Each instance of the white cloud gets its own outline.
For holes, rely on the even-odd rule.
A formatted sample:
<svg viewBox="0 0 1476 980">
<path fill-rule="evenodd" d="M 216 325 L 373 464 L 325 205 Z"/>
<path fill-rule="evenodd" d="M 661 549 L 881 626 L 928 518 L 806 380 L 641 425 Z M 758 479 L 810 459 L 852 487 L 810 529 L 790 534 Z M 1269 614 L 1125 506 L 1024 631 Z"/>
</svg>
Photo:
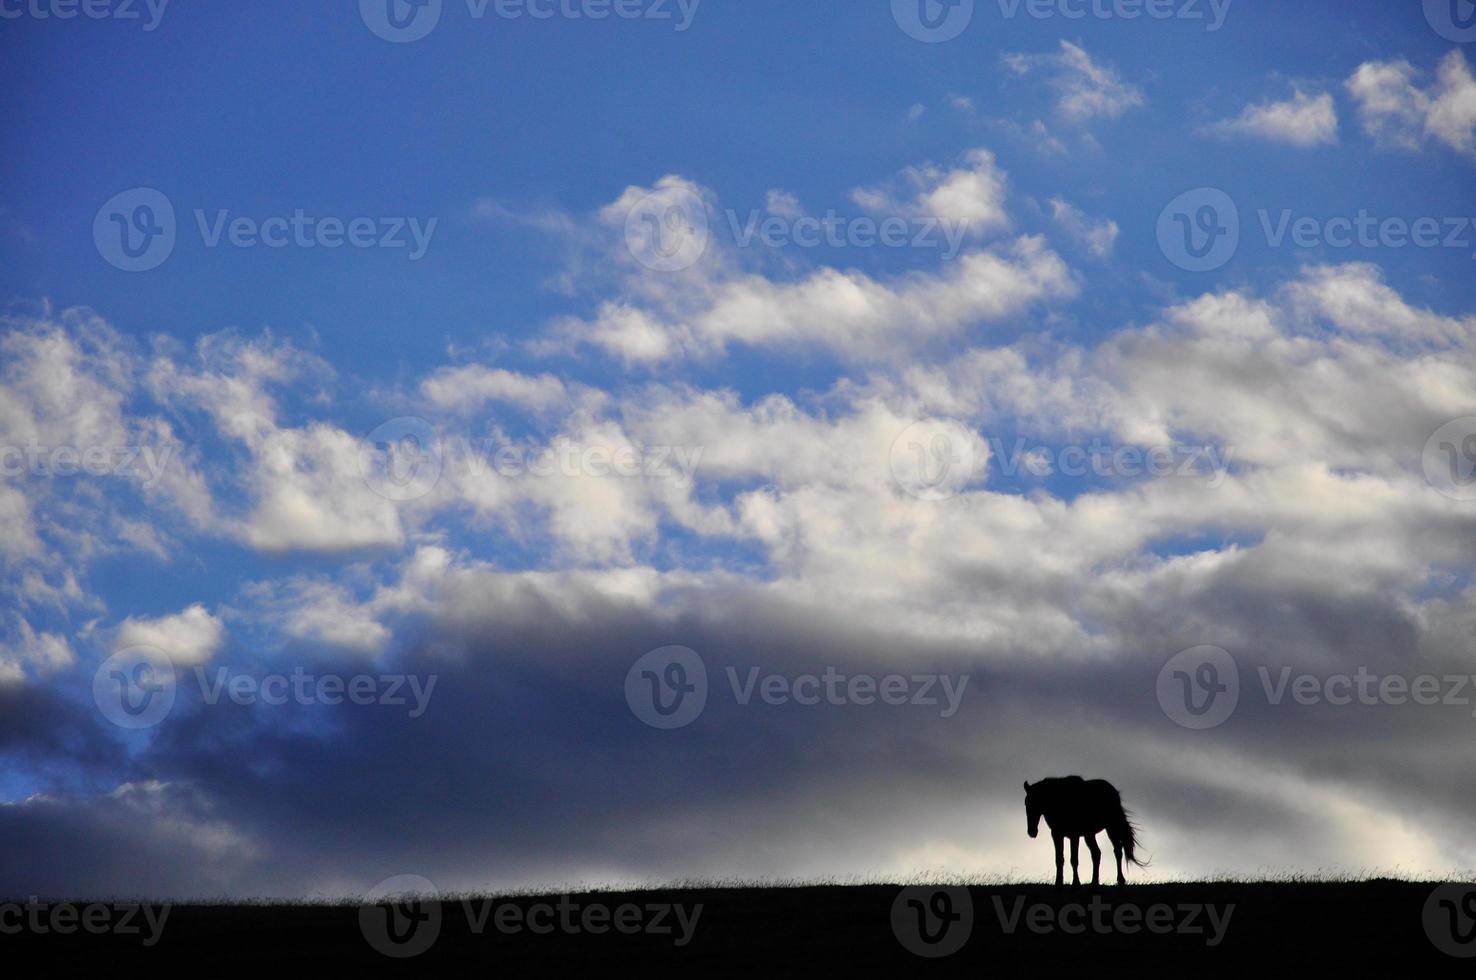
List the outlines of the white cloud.
<svg viewBox="0 0 1476 980">
<path fill-rule="evenodd" d="M 1303 147 L 1336 144 L 1338 140 L 1338 119 L 1332 96 L 1328 93 L 1312 96 L 1298 89 L 1289 101 L 1259 103 L 1248 106 L 1239 116 L 1209 125 L 1204 130 L 1205 134 L 1224 138 L 1246 136 Z"/>
<path fill-rule="evenodd" d="M 759 276 L 744 276 L 705 284 L 691 295 L 674 296 L 664 309 L 645 309 L 628 303 L 606 302 L 592 321 L 565 320 L 561 328 L 570 336 L 595 345 L 629 363 L 654 362 L 679 357 L 711 357 L 733 346 L 793 348 L 821 347 L 848 359 L 878 358 L 954 335 L 977 323 L 1003 320 L 1035 305 L 1072 296 L 1078 288 L 1068 268 L 1039 238 L 1025 237 L 1000 248 L 964 254 L 935 275 L 912 275 L 886 283 L 859 272 L 825 268 L 793 283 L 778 282 Z"/>
<path fill-rule="evenodd" d="M 592 319 L 564 318 L 533 349 L 543 353 L 564 351 L 581 344 L 593 345 L 630 364 L 649 364 L 681 358 L 711 358 L 734 346 L 799 349 L 820 348 L 851 360 L 885 357 L 957 335 L 974 324 L 1003 320 L 1038 305 L 1073 296 L 1079 287 L 1067 266 L 1037 238 L 1028 237 L 952 257 L 964 239 L 1007 228 L 1009 219 L 1003 208 L 1007 179 L 988 150 L 978 149 L 966 154 L 962 165 L 948 171 L 931 165 L 906 169 L 892 185 L 855 190 L 852 197 L 860 206 L 887 216 L 915 219 L 920 233 L 931 233 L 944 266 L 938 271 L 881 280 L 858 271 L 824 267 L 784 280 L 741 270 L 745 256 L 714 238 L 694 266 L 673 272 L 652 272 L 623 252 L 624 242 L 612 247 L 611 260 L 627 269 L 621 297 L 603 302 Z M 601 210 L 599 219 L 610 229 L 622 229 L 627 208 L 651 196 L 709 203 L 713 195 L 689 181 L 671 175 L 651 189 L 628 188 L 618 201 Z"/>
<path fill-rule="evenodd" d="M 50 632 L 37 632 L 26 619 L 17 617 L 18 621 L 14 640 L 9 644 L 0 644 L 0 684 L 22 682 L 28 672 L 43 677 L 70 666 L 76 662 L 76 654 L 66 636 Z"/>
<path fill-rule="evenodd" d="M 203 339 L 197 351 L 202 365 L 196 370 L 161 357 L 150 370 L 149 385 L 161 401 L 203 408 L 220 434 L 245 448 L 251 464 L 229 476 L 251 496 L 250 513 L 227 521 L 221 529 L 267 553 L 301 551 L 338 552 L 399 545 L 405 537 L 397 504 L 374 491 L 361 469 L 366 443 L 334 425 L 320 422 L 293 428 L 280 425 L 272 388 L 290 382 L 301 384 L 331 376 L 331 369 L 321 360 L 268 336 L 250 343 L 228 333 Z"/>
<path fill-rule="evenodd" d="M 195 604 L 179 613 L 156 618 L 127 618 L 118 628 L 113 646 L 115 651 L 141 646 L 150 647 L 164 652 L 176 666 L 191 666 L 207 663 L 222 646 L 226 635 L 224 623 L 205 609 L 202 604 Z"/>
<path fill-rule="evenodd" d="M 1436 79 L 1426 87 L 1419 84 L 1420 72 L 1407 61 L 1366 62 L 1347 80 L 1346 87 L 1358 104 L 1364 131 L 1381 142 L 1412 150 L 1418 149 L 1432 139 L 1468 156 L 1476 156 L 1476 81 L 1462 52 L 1454 49 L 1439 65 Z"/>
<path fill-rule="evenodd" d="M 792 219 L 801 217 L 804 211 L 797 197 L 792 193 L 777 189 L 772 189 L 767 192 L 766 199 L 766 209 L 771 215 Z"/>
<path fill-rule="evenodd" d="M 1074 240 L 1086 248 L 1090 253 L 1099 258 L 1110 258 L 1119 232 L 1118 224 L 1107 218 L 1093 219 L 1059 197 L 1051 199 L 1052 217 L 1061 228 Z"/>
<path fill-rule="evenodd" d="M 1005 57 L 1005 65 L 1017 75 L 1023 76 L 1037 70 L 1045 70 L 1049 75 L 1048 84 L 1057 95 L 1056 110 L 1065 120 L 1075 123 L 1083 123 L 1095 118 L 1117 118 L 1130 109 L 1142 107 L 1146 101 L 1140 89 L 1122 80 L 1112 68 L 1096 63 L 1083 48 L 1062 39 L 1059 54 L 1012 54 Z"/>
<path fill-rule="evenodd" d="M 1036 731 L 1043 709 L 1092 712 L 1095 739 L 1069 745 L 1084 767 L 1107 763 L 1139 785 L 1174 784 L 1151 803 L 1168 874 L 1196 869 L 1195 833 L 1217 840 L 1215 794 L 1234 793 L 1280 832 L 1252 854 L 1287 860 L 1300 818 L 1324 820 L 1307 838 L 1364 844 L 1368 826 L 1390 836 L 1370 864 L 1436 860 L 1458 836 L 1464 801 L 1429 798 L 1430 824 L 1411 829 L 1387 801 L 1440 767 L 1376 728 L 1336 732 L 1340 750 L 1397 755 L 1336 779 L 1318 766 L 1330 726 L 1264 742 L 1228 736 L 1211 750 L 1187 748 L 1138 682 L 1183 646 L 1214 640 L 1247 655 L 1324 665 L 1386 653 L 1437 671 L 1468 658 L 1476 595 L 1467 582 L 1476 515 L 1425 485 L 1420 451 L 1438 424 L 1476 412 L 1476 317 L 1444 314 L 1405 298 L 1368 263 L 1307 267 L 1276 289 L 1224 289 L 1176 303 L 1128 326 L 1051 321 L 1050 303 L 1073 296 L 1082 282 L 1038 236 L 996 243 L 924 272 L 886 277 L 821 266 L 773 277 L 719 246 L 690 270 L 652 275 L 607 235 L 624 230 L 618 207 L 579 233 L 606 246 L 615 290 L 592 318 L 562 322 L 566 335 L 634 363 L 719 355 L 732 348 L 823 351 L 852 366 L 823 390 L 765 394 L 617 377 L 605 387 L 473 363 L 442 367 L 391 391 L 365 389 L 372 409 L 421 412 L 446 433 L 467 429 L 530 450 L 701 448 L 695 482 L 574 472 L 506 476 L 451 445 L 441 481 L 424 499 L 399 506 L 370 492 L 358 467 L 362 442 L 341 419 L 363 411 L 334 397 L 331 366 L 273 338 L 206 337 L 189 360 L 162 342 L 142 387 L 131 359 L 91 354 L 80 321 L 11 342 L 26 368 L 54 370 L 88 394 L 72 405 L 51 378 L 16 370 L 0 424 L 106 434 L 143 425 L 124 407 L 150 395 L 202 441 L 220 436 L 206 470 L 221 497 L 201 531 L 262 550 L 327 553 L 241 590 L 241 616 L 292 652 L 304 646 L 325 657 L 438 657 L 478 710 L 446 724 L 462 742 L 483 734 L 481 689 L 560 713 L 563 696 L 629 720 L 617 681 L 639 646 L 702 637 L 741 656 L 884 666 L 933 658 L 991 675 L 987 734 L 1026 746 L 1009 767 L 1054 765 L 1067 735 Z M 8 597 L 70 613 L 80 601 L 79 565 L 45 566 L 46 550 L 96 554 L 91 527 L 72 535 L 62 517 L 92 513 L 113 539 L 165 553 L 172 530 L 91 490 L 64 508 L 0 482 L 0 510 L 15 520 L 0 550 L 28 574 L 6 580 Z M 1027 446 L 1206 447 L 1227 453 L 1222 473 L 1072 481 L 1036 479 L 1009 457 L 1015 437 Z M 991 156 L 980 150 L 952 170 L 924 166 L 865 200 L 924 216 L 952 215 L 980 231 L 1001 227 L 1006 182 Z M 939 501 L 910 497 L 893 472 L 899 437 L 925 418 L 976 465 L 955 496 Z M 199 603 L 171 616 L 122 618 L 111 646 L 156 645 L 184 664 L 210 661 L 228 640 L 221 617 Z M 0 655 L 0 684 L 64 674 L 88 633 L 22 625 Z M 960 846 L 954 829 L 901 834 L 872 815 L 862 829 L 901 870 L 922 859 L 1016 860 L 1012 845 Z M 1110 256 L 1118 227 L 1057 197 L 1048 200 L 1055 225 L 1090 253 Z M 963 727 L 947 743 L 974 746 L 938 776 L 953 785 L 979 785 L 995 774 L 988 740 Z M 979 808 L 937 786 L 906 786 L 911 803 L 940 822 Z M 748 806 L 784 833 L 776 847 L 799 849 L 794 810 L 766 796 Z M 877 773 L 864 767 L 809 803 L 875 792 Z M 730 798 L 707 809 L 695 794 L 682 825 L 733 824 Z M 457 766 L 529 764 L 489 738 Z M 886 740 L 896 712 L 861 716 L 845 738 Z M 607 762 L 583 745 L 549 755 L 548 773 Z M 1430 712 L 1398 718 L 1428 746 L 1449 744 Z M 837 851 L 803 866 L 823 875 L 855 857 Z M 783 750 L 779 712 L 755 745 Z M 712 195 L 686 180 L 667 178 L 660 192 Z M 1177 807 L 1184 785 L 1212 802 Z M 233 852 L 231 826 L 205 823 Z M 128 789 L 141 807 L 165 791 Z M 346 560 L 340 551 L 372 545 L 384 550 Z M 718 740 L 725 711 L 703 718 Z M 771 194 L 770 212 L 799 205 Z"/>
<path fill-rule="evenodd" d="M 871 211 L 889 216 L 934 218 L 952 227 L 960 228 L 975 236 L 1008 228 L 1009 219 L 1004 207 L 1008 180 L 990 151 L 979 147 L 966 154 L 962 166 L 946 170 L 930 164 L 906 169 L 899 178 L 909 196 L 903 197 L 892 187 L 857 188 L 851 196 L 857 204 Z"/>
<path fill-rule="evenodd" d="M 422 382 L 420 388 L 422 396 L 436 408 L 461 412 L 476 411 L 489 402 L 502 402 L 543 412 L 565 403 L 571 394 L 558 377 L 546 373 L 535 376 L 475 364 L 440 370 Z"/>
<path fill-rule="evenodd" d="M 146 414 L 136 400 L 139 394 L 137 349 L 93 311 L 75 308 L 58 314 L 45 306 L 32 314 L 0 317 L 0 534 L 0 584 L 8 586 L 18 603 L 81 609 L 97 603 L 77 582 L 97 558 L 122 553 L 146 553 L 164 560 L 174 534 L 212 528 L 215 506 L 192 449 L 176 434 L 175 423 L 158 414 Z"/>
</svg>

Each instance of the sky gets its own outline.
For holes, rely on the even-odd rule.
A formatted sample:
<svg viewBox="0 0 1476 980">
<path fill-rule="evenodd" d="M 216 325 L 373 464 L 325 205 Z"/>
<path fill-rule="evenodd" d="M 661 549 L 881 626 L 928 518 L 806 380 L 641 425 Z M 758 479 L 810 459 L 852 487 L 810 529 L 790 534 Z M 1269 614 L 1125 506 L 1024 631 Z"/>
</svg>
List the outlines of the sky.
<svg viewBox="0 0 1476 980">
<path fill-rule="evenodd" d="M 1467 0 L 1259 3 L 1248 0 L 366 0 L 340 3 L 0 0 L 0 894 L 340 896 L 410 873 L 444 890 L 698 879 L 1051 876 L 1050 844 L 1026 838 L 1022 781 L 1072 773 L 1113 781 L 1142 825 L 1147 878 L 1310 873 L 1441 875 L 1474 869 L 1472 739 L 1476 724 L 1476 8 Z"/>
</svg>

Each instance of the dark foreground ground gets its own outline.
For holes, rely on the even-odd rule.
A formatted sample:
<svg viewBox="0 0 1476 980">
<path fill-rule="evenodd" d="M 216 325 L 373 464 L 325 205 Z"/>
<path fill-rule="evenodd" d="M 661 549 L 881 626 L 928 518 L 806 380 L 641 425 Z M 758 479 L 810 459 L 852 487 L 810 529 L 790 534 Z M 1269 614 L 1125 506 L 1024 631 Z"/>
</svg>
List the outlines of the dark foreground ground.
<svg viewBox="0 0 1476 980">
<path fill-rule="evenodd" d="M 768 888 L 711 888 L 504 898 L 442 898 L 439 903 L 398 908 L 344 905 L 181 905 L 146 916 L 110 902 L 101 910 L 73 903 L 77 923 L 91 915 L 94 930 L 60 934 L 72 917 L 55 903 L 0 903 L 0 946 L 4 962 L 37 976 L 225 975 L 309 976 L 378 973 L 423 976 L 575 976 L 615 971 L 665 974 L 774 976 L 828 971 L 884 975 L 951 974 L 990 977 L 1078 975 L 1195 976 L 1224 974 L 1390 976 L 1473 975 L 1476 961 L 1442 951 L 1476 954 L 1476 887 L 1376 881 L 1355 883 L 1217 883 L 1062 889 L 1027 884 L 945 889 L 877 885 Z"/>
</svg>

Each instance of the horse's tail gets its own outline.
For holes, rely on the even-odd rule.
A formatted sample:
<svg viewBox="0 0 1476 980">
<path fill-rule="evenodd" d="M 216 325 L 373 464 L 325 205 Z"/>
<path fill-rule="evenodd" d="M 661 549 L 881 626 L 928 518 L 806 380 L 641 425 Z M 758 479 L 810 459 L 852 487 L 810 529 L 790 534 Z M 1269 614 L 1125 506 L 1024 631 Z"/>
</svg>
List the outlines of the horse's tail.
<svg viewBox="0 0 1476 980">
<path fill-rule="evenodd" d="M 1119 800 L 1117 806 L 1118 813 L 1112 818 L 1107 829 L 1111 839 L 1122 847 L 1126 858 L 1132 864 L 1142 868 L 1148 867 L 1148 861 L 1140 860 L 1136 855 L 1136 849 L 1139 843 L 1139 830 L 1133 821 L 1131 812 L 1121 805 Z"/>
</svg>

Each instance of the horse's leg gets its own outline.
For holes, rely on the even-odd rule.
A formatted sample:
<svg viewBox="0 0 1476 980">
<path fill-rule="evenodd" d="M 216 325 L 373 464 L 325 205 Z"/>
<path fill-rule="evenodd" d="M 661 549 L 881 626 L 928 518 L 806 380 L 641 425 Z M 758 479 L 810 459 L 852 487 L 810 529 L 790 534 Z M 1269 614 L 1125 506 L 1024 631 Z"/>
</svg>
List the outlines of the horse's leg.
<svg viewBox="0 0 1476 980">
<path fill-rule="evenodd" d="M 1071 836 L 1071 864 L 1073 872 L 1073 886 L 1080 886 L 1078 868 L 1079 845 L 1080 841 L 1079 836 Z"/>
<path fill-rule="evenodd" d="M 1121 844 L 1117 839 L 1113 838 L 1112 840 L 1117 871 L 1117 885 L 1126 885 L 1125 878 L 1123 872 L 1123 848 Z"/>
<path fill-rule="evenodd" d="M 1059 887 L 1063 885 L 1064 865 L 1064 856 L 1063 847 L 1064 839 L 1061 834 L 1052 832 L 1055 851 L 1056 869 L 1056 886 Z"/>
<path fill-rule="evenodd" d="M 1101 850 L 1097 842 L 1096 834 L 1092 833 L 1086 837 L 1087 846 L 1091 855 L 1093 868 L 1092 883 L 1094 887 L 1099 885 L 1099 873 L 1101 857 Z"/>
</svg>

